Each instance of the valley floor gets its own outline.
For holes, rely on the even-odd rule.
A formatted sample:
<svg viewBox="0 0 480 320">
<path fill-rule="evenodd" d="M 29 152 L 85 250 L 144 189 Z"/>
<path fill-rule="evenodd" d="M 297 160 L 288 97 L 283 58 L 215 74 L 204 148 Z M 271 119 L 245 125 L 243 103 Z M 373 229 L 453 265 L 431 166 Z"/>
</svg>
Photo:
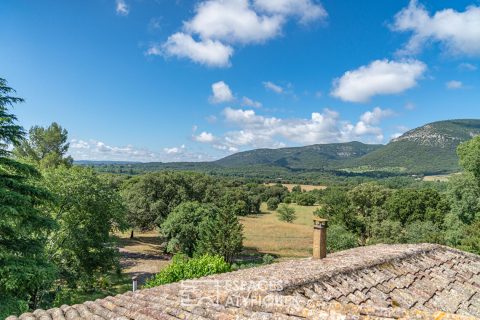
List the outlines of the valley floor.
<svg viewBox="0 0 480 320">
<path fill-rule="evenodd" d="M 239 217 L 244 227 L 244 253 L 241 259 L 250 260 L 256 260 L 266 253 L 281 260 L 291 258 L 307 257 L 311 255 L 312 227 L 313 212 L 318 206 L 301 206 L 294 204 L 289 205 L 296 210 L 297 219 L 291 223 L 283 222 L 278 219 L 276 212 L 267 210 L 266 204 L 262 204 L 261 208 L 262 214 Z M 147 232 L 135 232 L 135 238 L 130 240 L 130 231 L 117 235 L 123 273 L 129 277 L 138 276 L 140 284 L 167 266 L 171 257 L 164 252 L 158 230 Z"/>
<path fill-rule="evenodd" d="M 311 256 L 313 224 L 313 211 L 319 206 L 301 206 L 294 204 L 289 205 L 296 210 L 297 219 L 290 223 L 284 222 L 279 220 L 275 211 L 271 211 L 267 210 L 266 205 L 263 203 L 261 209 L 262 213 L 258 215 L 252 215 L 245 217 L 241 217 L 240 220 L 244 226 L 244 245 L 246 253 L 254 253 L 269 254 L 280 259 L 303 257 Z"/>
</svg>

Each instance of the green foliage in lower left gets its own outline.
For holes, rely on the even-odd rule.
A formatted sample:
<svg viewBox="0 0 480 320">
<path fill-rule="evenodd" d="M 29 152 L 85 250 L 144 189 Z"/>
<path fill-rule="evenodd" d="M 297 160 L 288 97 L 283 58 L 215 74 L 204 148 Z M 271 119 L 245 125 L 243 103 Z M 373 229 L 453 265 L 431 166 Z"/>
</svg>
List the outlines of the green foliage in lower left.
<svg viewBox="0 0 480 320">
<path fill-rule="evenodd" d="M 23 139 L 24 133 L 23 128 L 16 124 L 16 117 L 8 112 L 8 107 L 23 100 L 10 95 L 15 91 L 8 86 L 6 81 L 0 77 L 0 318 L 6 318 L 9 314 L 22 312 L 37 307 L 45 290 L 49 288 L 55 278 L 56 273 L 53 264 L 49 261 L 45 251 L 45 247 L 48 236 L 55 227 L 55 223 L 50 216 L 40 209 L 43 204 L 49 201 L 51 195 L 43 188 L 36 185 L 40 177 L 40 173 L 32 166 L 20 163 L 10 158 L 9 145 L 17 145 Z"/>
<path fill-rule="evenodd" d="M 44 208 L 50 212 L 59 226 L 57 231 L 50 236 L 48 248 L 52 260 L 57 266 L 60 272 L 60 280 L 70 287 L 79 287 L 89 290 L 102 275 L 115 270 L 118 265 L 118 253 L 111 232 L 125 227 L 124 218 L 124 209 L 119 195 L 100 179 L 93 170 L 79 167 L 60 167 L 47 170 L 44 174 L 44 185 L 54 196 L 54 200 Z"/>
<path fill-rule="evenodd" d="M 178 254 L 175 255 L 171 264 L 147 282 L 143 287 L 150 288 L 165 284 L 177 282 L 183 280 L 200 278 L 201 277 L 215 274 L 228 272 L 231 271 L 231 266 L 220 256 L 205 255 L 193 258 L 189 258 L 184 255 Z"/>
</svg>

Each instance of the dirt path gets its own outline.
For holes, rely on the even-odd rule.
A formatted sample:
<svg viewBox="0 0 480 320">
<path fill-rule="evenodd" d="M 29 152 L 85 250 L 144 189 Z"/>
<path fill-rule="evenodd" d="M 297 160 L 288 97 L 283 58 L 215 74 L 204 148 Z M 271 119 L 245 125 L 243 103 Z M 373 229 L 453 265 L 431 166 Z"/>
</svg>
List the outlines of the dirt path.
<svg viewBox="0 0 480 320">
<path fill-rule="evenodd" d="M 126 274 L 132 276 L 137 275 L 140 284 L 144 283 L 144 281 L 160 271 L 164 267 L 169 264 L 170 256 L 163 253 L 161 242 L 156 231 L 146 233 L 136 233 L 134 239 L 129 238 L 130 234 L 123 234 L 119 235 L 119 250 L 121 254 L 121 263 L 122 271 Z"/>
</svg>

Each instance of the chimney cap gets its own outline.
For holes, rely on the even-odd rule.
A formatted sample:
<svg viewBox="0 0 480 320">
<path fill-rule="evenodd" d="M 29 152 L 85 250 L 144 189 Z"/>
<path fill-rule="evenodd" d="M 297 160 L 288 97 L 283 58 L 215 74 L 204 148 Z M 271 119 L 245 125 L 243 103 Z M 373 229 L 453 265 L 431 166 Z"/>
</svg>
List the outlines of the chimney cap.
<svg viewBox="0 0 480 320">
<path fill-rule="evenodd" d="M 321 218 L 317 217 L 314 217 L 313 221 L 316 228 L 318 227 L 323 228 L 327 227 L 328 223 L 328 219 Z"/>
</svg>

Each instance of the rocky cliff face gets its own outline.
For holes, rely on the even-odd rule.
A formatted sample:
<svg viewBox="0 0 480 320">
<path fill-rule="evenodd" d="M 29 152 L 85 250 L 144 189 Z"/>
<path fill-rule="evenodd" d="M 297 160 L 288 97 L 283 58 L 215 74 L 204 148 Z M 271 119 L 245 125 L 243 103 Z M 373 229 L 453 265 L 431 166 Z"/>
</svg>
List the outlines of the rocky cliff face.
<svg viewBox="0 0 480 320">
<path fill-rule="evenodd" d="M 480 120 L 452 120 L 450 121 L 444 121 L 431 123 L 409 131 L 397 138 L 392 140 L 392 142 L 407 141 L 414 142 L 420 145 L 444 148 L 450 148 L 454 147 L 460 143 L 478 135 L 480 135 Z"/>
</svg>

